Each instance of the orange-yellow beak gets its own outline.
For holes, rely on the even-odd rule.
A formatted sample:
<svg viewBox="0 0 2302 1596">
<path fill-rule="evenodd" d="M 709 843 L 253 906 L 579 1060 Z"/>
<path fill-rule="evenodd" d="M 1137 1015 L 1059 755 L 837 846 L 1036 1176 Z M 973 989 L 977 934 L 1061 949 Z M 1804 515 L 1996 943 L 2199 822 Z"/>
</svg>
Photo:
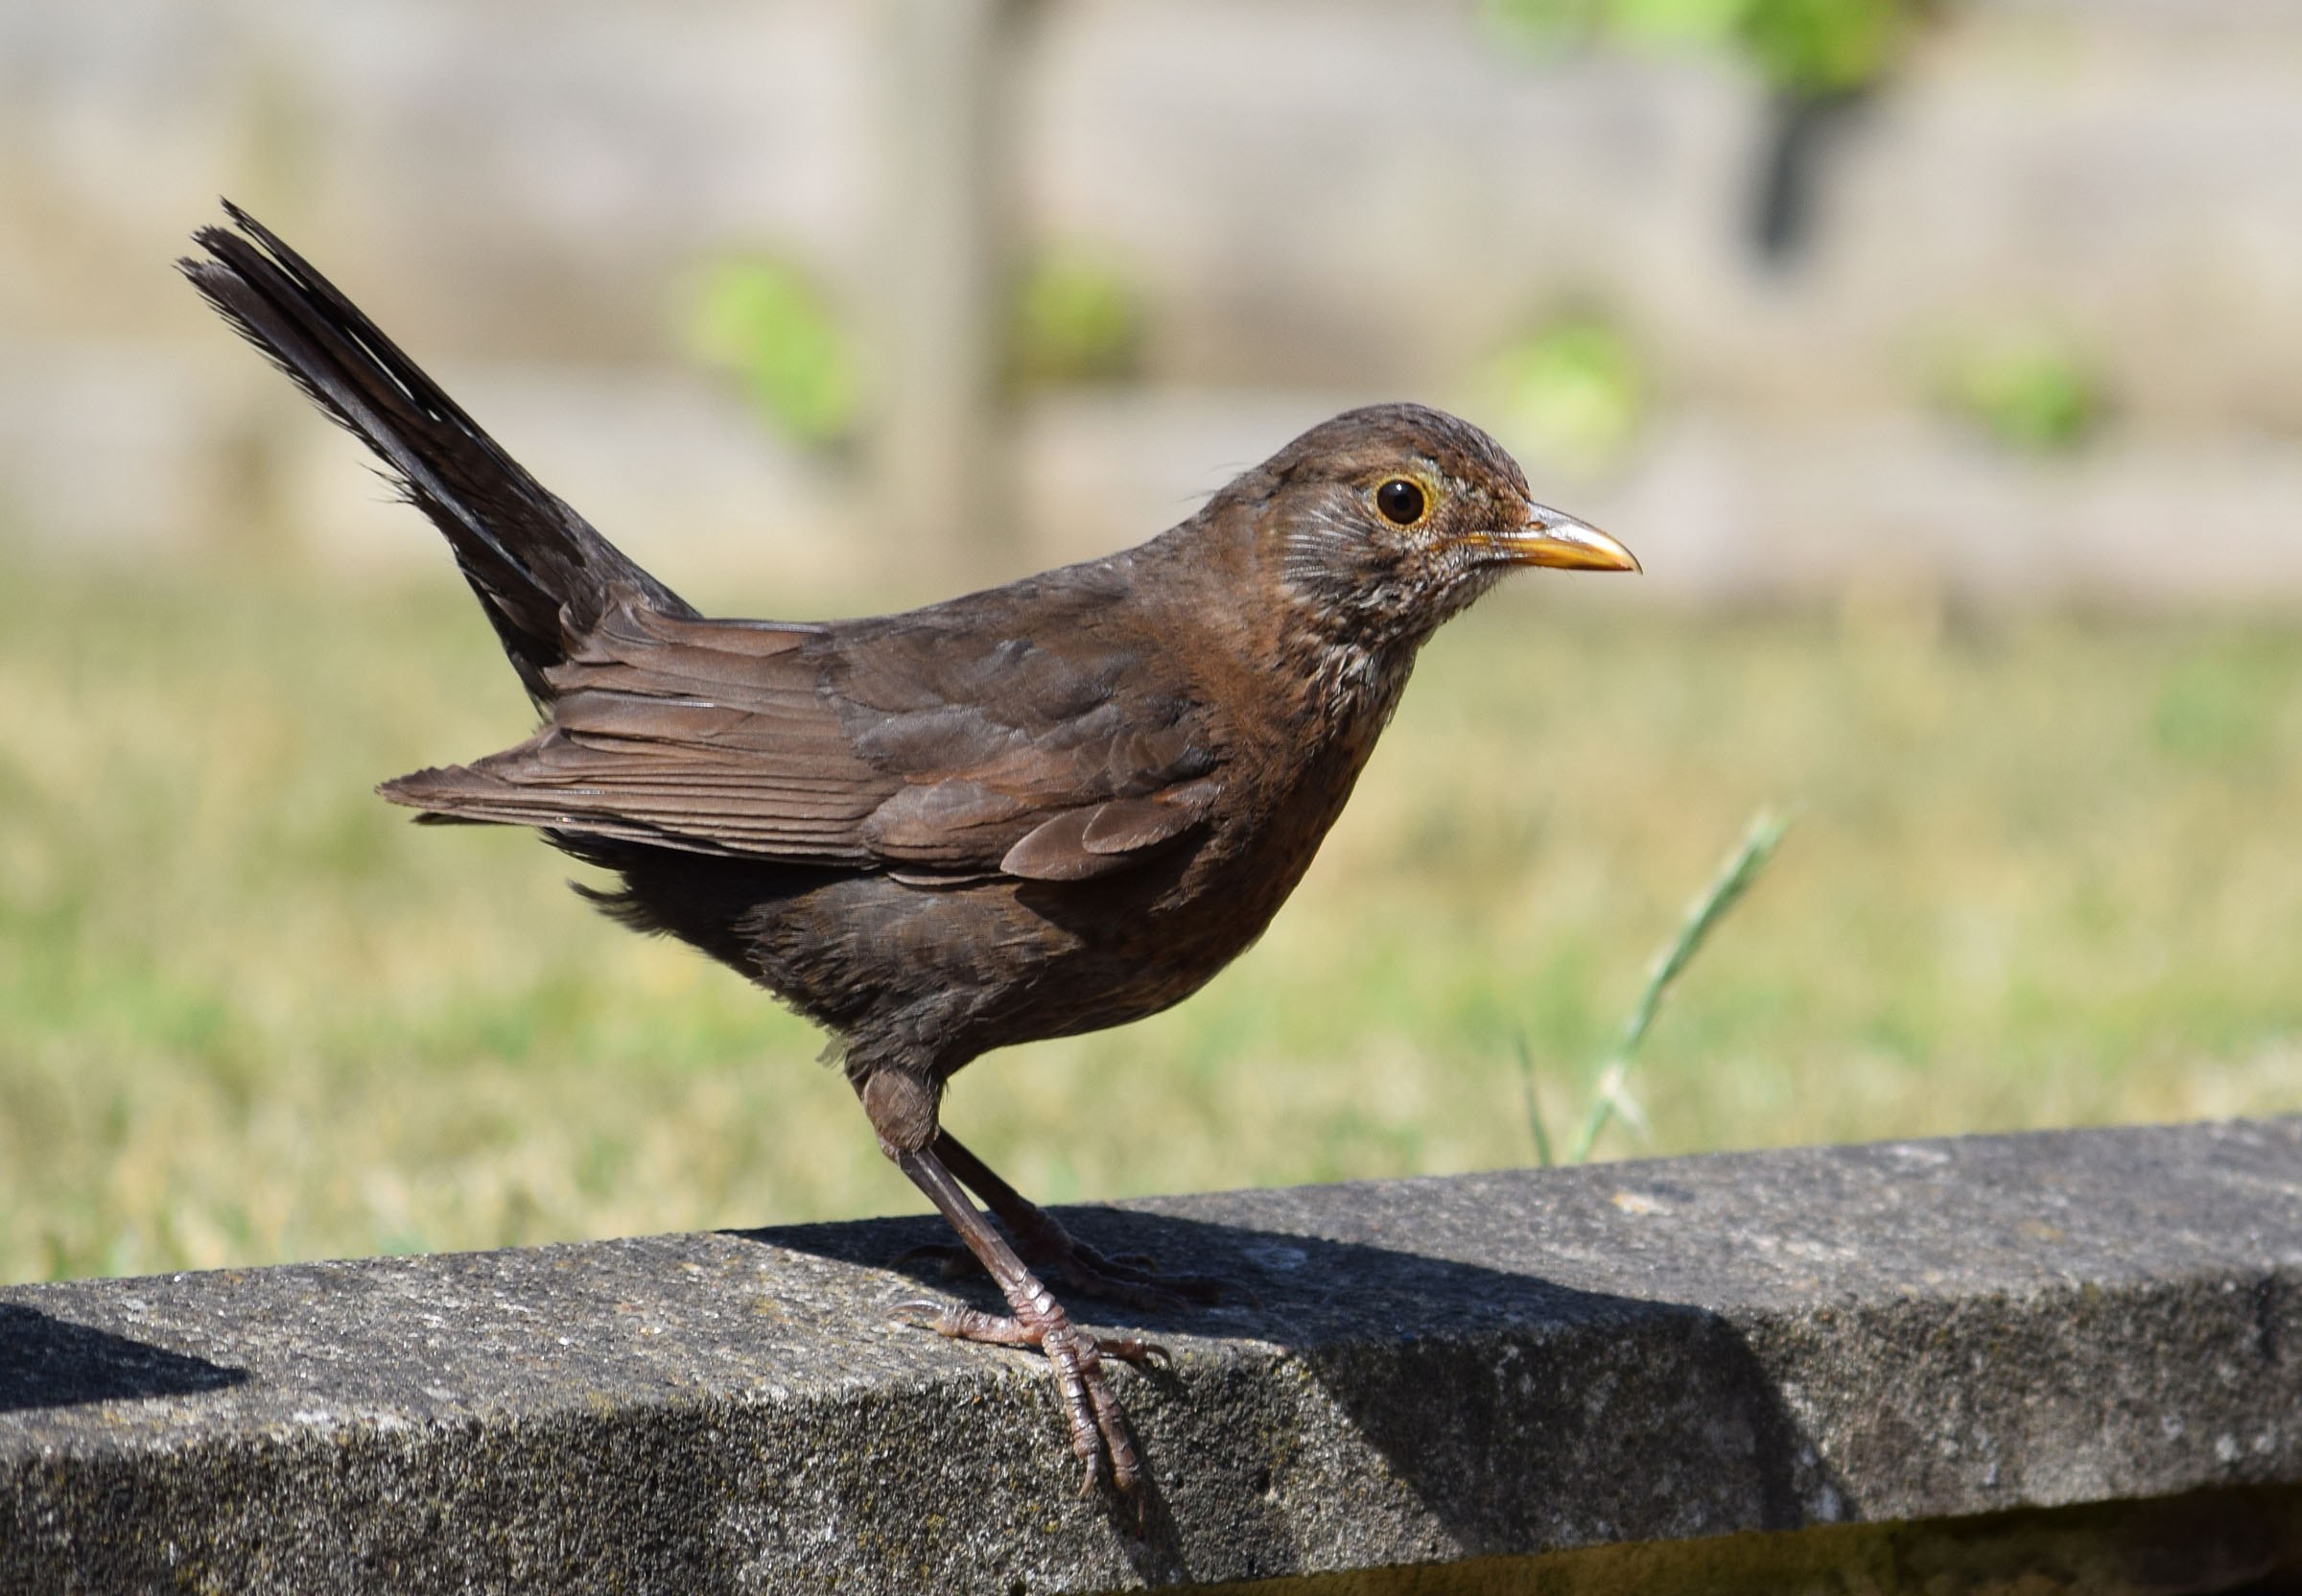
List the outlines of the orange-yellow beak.
<svg viewBox="0 0 2302 1596">
<path fill-rule="evenodd" d="M 1607 534 L 1559 511 L 1538 505 L 1529 505 L 1527 521 L 1518 528 L 1485 534 L 1481 540 L 1508 564 L 1568 570 L 1639 573 L 1642 569 L 1636 557 L 1623 545 Z"/>
</svg>

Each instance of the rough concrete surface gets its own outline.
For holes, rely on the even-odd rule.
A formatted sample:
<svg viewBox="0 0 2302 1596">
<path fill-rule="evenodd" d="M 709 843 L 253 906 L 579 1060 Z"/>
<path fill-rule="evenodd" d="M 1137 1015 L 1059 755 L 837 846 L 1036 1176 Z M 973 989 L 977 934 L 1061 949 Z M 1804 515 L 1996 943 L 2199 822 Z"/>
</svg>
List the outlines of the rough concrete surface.
<svg viewBox="0 0 2302 1596">
<path fill-rule="evenodd" d="M 1156 1485 L 1145 1525 L 1082 1498 L 1042 1366 L 1031 1354 L 960 1346 L 894 1322 L 888 1308 L 923 1287 L 883 1261 L 938 1233 L 927 1218 L 24 1287 L 0 1290 L 0 1590 L 296 1589 L 1044 1591 L 1236 1581 L 2293 1485 L 2302 1481 L 2302 1118 L 1826 1148 L 1157 1200 L 1067 1215 L 1091 1241 L 1234 1277 L 1260 1303 L 1131 1320 L 1174 1349 L 1173 1369 L 1119 1377 Z"/>
</svg>

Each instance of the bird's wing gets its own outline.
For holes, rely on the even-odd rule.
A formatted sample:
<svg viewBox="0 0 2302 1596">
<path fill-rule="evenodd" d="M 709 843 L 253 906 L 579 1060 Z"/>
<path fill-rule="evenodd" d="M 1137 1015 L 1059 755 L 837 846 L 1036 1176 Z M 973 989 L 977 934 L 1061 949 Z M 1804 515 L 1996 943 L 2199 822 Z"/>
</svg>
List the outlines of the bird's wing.
<svg viewBox="0 0 2302 1596">
<path fill-rule="evenodd" d="M 422 771 L 385 785 L 384 795 L 443 819 L 522 824 L 705 853 L 886 871 L 927 881 L 999 874 L 1047 880 L 1084 880 L 1137 863 L 1201 822 L 1217 793 L 1200 706 L 1135 687 L 1143 644 L 1116 641 L 1109 627 L 1056 623 L 1046 605 L 1002 592 L 998 599 L 833 626 L 708 621 L 667 615 L 642 602 L 617 603 L 552 671 L 552 721 L 531 740 L 466 766 Z"/>
<path fill-rule="evenodd" d="M 1080 880 L 1127 867 L 1200 824 L 1217 797 L 1217 757 L 1205 706 L 1174 688 L 1160 639 L 1119 622 L 1114 595 L 1074 569 L 969 599 L 856 626 L 845 635 L 828 682 L 860 758 L 904 782 L 866 820 L 862 832 L 878 857 L 910 870 L 996 871 L 1033 880 Z"/>
</svg>

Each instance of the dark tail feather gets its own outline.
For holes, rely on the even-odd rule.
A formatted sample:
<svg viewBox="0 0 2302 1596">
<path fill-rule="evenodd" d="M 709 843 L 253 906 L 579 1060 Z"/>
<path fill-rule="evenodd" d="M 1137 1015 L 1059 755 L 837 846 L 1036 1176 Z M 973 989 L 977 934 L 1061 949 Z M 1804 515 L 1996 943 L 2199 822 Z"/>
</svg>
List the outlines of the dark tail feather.
<svg viewBox="0 0 2302 1596">
<path fill-rule="evenodd" d="M 552 696 L 544 672 L 564 658 L 565 639 L 589 630 L 620 589 L 635 592 L 659 610 L 687 617 L 696 612 L 614 548 L 583 519 L 529 475 L 345 296 L 284 243 L 227 200 L 224 208 L 247 239 L 219 227 L 200 228 L 195 239 L 211 258 L 181 260 L 179 268 L 207 301 L 332 417 L 369 445 L 405 494 L 445 535 L 531 696 L 541 703 Z"/>
</svg>

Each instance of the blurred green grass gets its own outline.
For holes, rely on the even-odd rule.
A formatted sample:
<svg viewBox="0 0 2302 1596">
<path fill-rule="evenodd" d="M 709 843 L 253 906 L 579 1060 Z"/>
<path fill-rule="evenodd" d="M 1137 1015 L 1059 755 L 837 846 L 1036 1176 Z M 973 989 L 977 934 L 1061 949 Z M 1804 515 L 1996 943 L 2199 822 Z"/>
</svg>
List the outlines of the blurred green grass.
<svg viewBox="0 0 2302 1596">
<path fill-rule="evenodd" d="M 1639 1062 L 1656 1152 L 2296 1108 L 2302 1084 L 2302 633 L 2262 625 L 2043 620 L 1941 627 L 1891 608 L 1841 617 L 1689 619 L 1582 602 L 1571 585 L 1526 582 L 1458 622 L 1431 647 L 1398 722 L 1309 879 L 1261 945 L 1196 999 L 1146 1024 L 986 1059 L 955 1085 L 951 1122 L 1026 1190 L 1049 1200 L 1529 1162 L 1513 1035 L 1526 1032 L 1553 1123 L 1570 1123 L 1659 943 L 1758 805 L 1800 804 L 1803 819 L 1766 880 L 1678 990 Z M 525 732 L 529 716 L 468 598 L 449 581 L 213 566 L 106 569 L 0 557 L 0 1278 L 137 1271 L 790 1220 L 915 1208 L 805 1025 L 701 957 L 616 929 L 565 892 L 572 865 L 519 833 L 416 831 L 368 791 L 385 775 L 489 750 Z M 696 594 L 709 607 L 773 611 L 765 595 Z"/>
</svg>

